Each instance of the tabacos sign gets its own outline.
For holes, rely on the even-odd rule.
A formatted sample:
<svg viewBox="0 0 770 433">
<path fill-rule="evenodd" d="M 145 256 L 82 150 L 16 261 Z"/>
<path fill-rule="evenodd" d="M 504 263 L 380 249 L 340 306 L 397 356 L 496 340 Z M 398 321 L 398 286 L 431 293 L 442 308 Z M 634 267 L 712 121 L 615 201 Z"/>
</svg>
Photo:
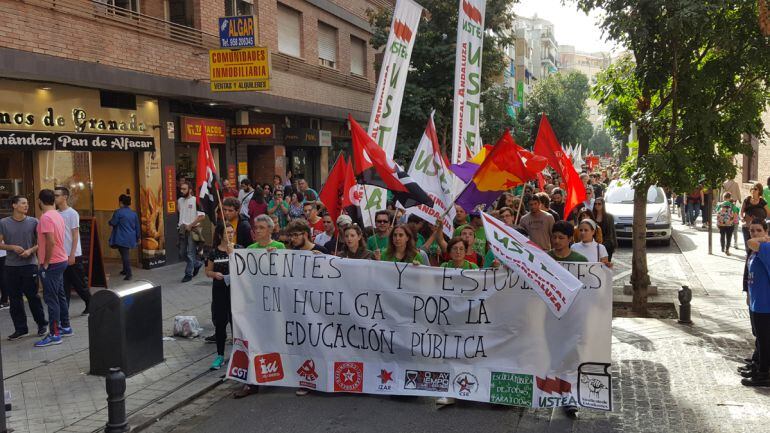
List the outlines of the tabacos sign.
<svg viewBox="0 0 770 433">
<path fill-rule="evenodd" d="M 0 127 L 7 127 L 15 129 L 53 129 L 71 131 L 81 133 L 145 133 L 147 129 L 146 124 L 138 120 L 135 113 L 131 113 L 125 118 L 118 119 L 114 118 L 106 118 L 89 115 L 83 108 L 75 108 L 66 114 L 54 111 L 53 107 L 49 107 L 41 113 L 23 112 L 14 112 L 0 111 Z"/>
</svg>

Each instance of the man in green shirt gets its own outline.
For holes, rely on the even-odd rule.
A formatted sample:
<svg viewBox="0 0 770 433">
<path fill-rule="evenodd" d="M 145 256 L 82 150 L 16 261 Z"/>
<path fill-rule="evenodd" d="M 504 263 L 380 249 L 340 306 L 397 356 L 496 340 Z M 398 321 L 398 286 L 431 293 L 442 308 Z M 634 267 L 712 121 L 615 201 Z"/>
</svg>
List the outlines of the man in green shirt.
<svg viewBox="0 0 770 433">
<path fill-rule="evenodd" d="M 383 251 L 387 248 L 388 238 L 391 228 L 392 219 L 389 211 L 385 210 L 378 210 L 375 215 L 375 233 L 367 239 L 367 249 L 373 252 L 378 250 Z"/>
<path fill-rule="evenodd" d="M 252 237 L 256 241 L 246 248 L 257 249 L 285 249 L 285 245 L 281 242 L 272 240 L 271 235 L 273 231 L 275 223 L 268 215 L 263 214 L 258 216 L 254 219 L 254 225 L 252 229 Z"/>
<path fill-rule="evenodd" d="M 553 224 L 551 239 L 551 243 L 552 249 L 547 253 L 557 261 L 572 262 L 588 262 L 586 257 L 570 249 L 570 242 L 572 241 L 574 232 L 574 227 L 569 223 L 565 221 L 559 221 Z"/>
</svg>

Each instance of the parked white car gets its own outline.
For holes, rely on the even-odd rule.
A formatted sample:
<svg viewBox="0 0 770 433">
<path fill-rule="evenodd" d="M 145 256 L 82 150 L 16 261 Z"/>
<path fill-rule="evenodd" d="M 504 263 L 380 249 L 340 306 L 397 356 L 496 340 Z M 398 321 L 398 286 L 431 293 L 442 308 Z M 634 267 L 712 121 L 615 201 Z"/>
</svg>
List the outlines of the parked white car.
<svg viewBox="0 0 770 433">
<path fill-rule="evenodd" d="M 634 200 L 634 188 L 628 180 L 614 180 L 609 185 L 604 196 L 607 211 L 614 216 L 617 240 L 631 240 L 632 235 Z M 658 186 L 651 186 L 648 191 L 647 198 L 646 218 L 647 226 L 647 240 L 659 240 L 665 245 L 670 244 L 672 230 L 671 225 L 671 216 L 666 195 L 662 188 Z"/>
</svg>

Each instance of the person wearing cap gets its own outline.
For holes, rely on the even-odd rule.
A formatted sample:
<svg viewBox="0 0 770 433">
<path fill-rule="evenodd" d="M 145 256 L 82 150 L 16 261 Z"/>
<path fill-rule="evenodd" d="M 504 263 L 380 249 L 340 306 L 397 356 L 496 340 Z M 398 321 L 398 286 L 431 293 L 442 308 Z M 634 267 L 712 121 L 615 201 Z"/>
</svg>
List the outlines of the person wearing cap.
<svg viewBox="0 0 770 433">
<path fill-rule="evenodd" d="M 322 245 L 332 254 L 336 254 L 340 250 L 341 250 L 344 244 L 344 236 L 339 236 L 339 234 L 343 234 L 346 228 L 352 225 L 352 217 L 343 214 L 338 217 L 336 221 L 337 229 L 333 231 L 330 237 L 326 242 L 322 244 L 316 238 L 316 243 Z M 327 224 L 325 220 L 323 224 Z M 329 233 L 327 231 L 323 234 Z"/>
<path fill-rule="evenodd" d="M 596 241 L 595 237 L 597 230 L 597 223 L 591 219 L 587 218 L 580 221 L 578 228 L 580 242 L 574 243 L 571 247 L 572 251 L 576 252 L 587 258 L 589 262 L 600 262 L 611 268 L 612 266 L 607 251 L 604 245 Z"/>
</svg>

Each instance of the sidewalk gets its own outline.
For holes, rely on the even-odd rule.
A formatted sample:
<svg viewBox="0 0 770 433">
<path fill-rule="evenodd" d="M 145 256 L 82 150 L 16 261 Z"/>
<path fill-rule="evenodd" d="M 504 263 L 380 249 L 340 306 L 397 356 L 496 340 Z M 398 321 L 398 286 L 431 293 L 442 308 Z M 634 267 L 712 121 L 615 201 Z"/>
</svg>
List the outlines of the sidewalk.
<svg viewBox="0 0 770 433">
<path fill-rule="evenodd" d="M 88 316 L 78 316 L 84 307 L 82 301 L 73 293 L 71 311 L 74 337 L 65 338 L 62 345 L 34 349 L 33 344 L 39 338 L 30 336 L 14 341 L 7 341 L 6 336 L 14 331 L 8 310 L 0 311 L 0 330 L 2 334 L 2 353 L 5 388 L 12 393 L 12 410 L 7 413 L 7 426 L 17 432 L 92 432 L 103 429 L 107 419 L 105 381 L 103 377 L 89 375 L 88 328 Z M 208 367 L 215 351 L 214 345 L 203 343 L 202 338 L 190 340 L 177 338 L 173 341 L 164 341 L 164 362 L 128 379 L 126 395 L 127 411 L 133 426 L 157 417 L 174 406 L 219 383 L 222 372 L 209 372 Z M 203 327 L 207 328 L 203 335 L 211 334 L 210 313 L 210 281 L 200 274 L 190 283 L 180 284 L 184 264 L 177 264 L 154 270 L 135 269 L 134 280 L 146 279 L 162 286 L 164 337 L 172 334 L 174 315 L 195 315 Z M 112 289 L 124 283 L 118 272 L 118 267 L 108 265 L 108 273 L 114 276 L 110 281 Z M 27 310 L 31 331 L 37 328 Z"/>
<path fill-rule="evenodd" d="M 573 424 L 571 431 L 710 432 L 751 432 L 766 431 L 770 415 L 770 388 L 746 388 L 740 384 L 740 377 L 735 370 L 752 351 L 753 344 L 742 282 L 745 253 L 742 249 L 732 249 L 730 258 L 720 252 L 718 233 L 713 234 L 715 255 L 708 255 L 708 232 L 704 229 L 688 228 L 675 221 L 674 239 L 689 270 L 685 272 L 685 283 L 681 282 L 682 275 L 670 275 L 670 279 L 660 275 L 650 275 L 665 287 L 658 298 L 676 299 L 675 289 L 682 283 L 693 289 L 692 312 L 693 325 L 682 325 L 673 320 L 613 318 L 613 368 L 615 413 L 603 414 L 593 411 L 583 411 L 581 420 Z M 649 273 L 654 274 L 658 270 L 651 264 Z"/>
</svg>

